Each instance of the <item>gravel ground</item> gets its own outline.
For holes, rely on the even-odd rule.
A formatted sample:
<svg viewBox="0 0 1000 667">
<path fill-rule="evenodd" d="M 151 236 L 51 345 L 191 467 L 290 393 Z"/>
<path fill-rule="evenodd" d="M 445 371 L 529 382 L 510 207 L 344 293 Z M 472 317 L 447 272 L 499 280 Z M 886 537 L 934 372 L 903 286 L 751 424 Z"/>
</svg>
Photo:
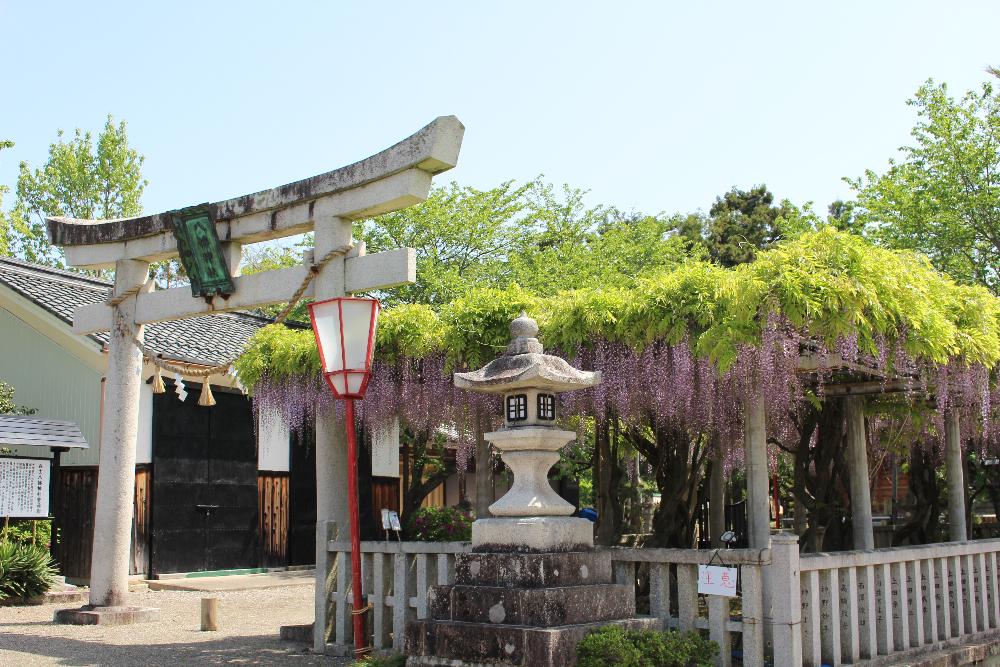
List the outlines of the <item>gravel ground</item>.
<svg viewBox="0 0 1000 667">
<path fill-rule="evenodd" d="M 345 667 L 349 660 L 311 654 L 303 645 L 283 642 L 277 637 L 281 625 L 309 623 L 313 616 L 313 589 L 310 585 L 256 590 L 211 593 L 171 591 L 130 593 L 130 605 L 160 608 L 161 618 L 156 622 L 122 626 L 78 626 L 53 624 L 52 619 L 56 609 L 76 607 L 80 605 L 48 605 L 25 607 L 0 607 L 0 667 L 23 667 L 46 665 L 73 665 L 172 666 L 185 665 L 279 665 Z M 219 598 L 219 632 L 200 632 L 200 598 L 211 595 Z"/>
</svg>

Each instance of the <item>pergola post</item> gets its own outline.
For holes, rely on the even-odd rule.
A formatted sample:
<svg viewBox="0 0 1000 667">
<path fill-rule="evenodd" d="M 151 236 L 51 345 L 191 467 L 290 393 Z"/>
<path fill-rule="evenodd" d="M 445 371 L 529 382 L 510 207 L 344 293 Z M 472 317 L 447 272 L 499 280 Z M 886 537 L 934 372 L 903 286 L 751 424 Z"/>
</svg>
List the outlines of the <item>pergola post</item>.
<svg viewBox="0 0 1000 667">
<path fill-rule="evenodd" d="M 709 520 L 709 535 L 713 548 L 724 548 L 721 537 L 726 530 L 725 517 L 725 494 L 726 478 L 721 454 L 717 452 L 712 462 L 710 477 Z"/>
<path fill-rule="evenodd" d="M 750 549 L 765 549 L 771 547 L 770 526 L 770 503 L 765 410 L 762 391 L 759 382 L 751 393 L 744 401 L 744 450 L 746 474 L 748 545 Z M 763 628 L 765 643 L 771 646 L 772 638 L 772 566 L 762 567 L 761 578 L 762 592 Z"/>
<path fill-rule="evenodd" d="M 953 410 L 946 410 L 945 415 L 945 451 L 948 498 L 949 536 L 951 541 L 967 541 L 965 494 L 965 486 L 960 427 L 958 416 Z"/>
<path fill-rule="evenodd" d="M 764 403 L 759 389 L 744 401 L 744 450 L 746 470 L 748 540 L 750 549 L 770 548 L 770 502 Z"/>
<path fill-rule="evenodd" d="M 89 601 L 93 607 L 123 607 L 127 601 L 133 500 L 140 389 L 142 380 L 143 353 L 132 341 L 143 341 L 144 326 L 135 323 L 136 291 L 144 289 L 147 283 L 149 266 L 147 262 L 132 260 L 119 260 L 115 265 L 114 297 L 132 294 L 112 308 L 113 322 L 109 335 L 109 356 L 105 387 L 105 404 L 110 408 L 103 411 Z"/>
<path fill-rule="evenodd" d="M 854 548 L 861 550 L 875 549 L 870 491 L 868 460 L 864 414 L 864 399 L 860 396 L 848 396 L 843 399 L 847 426 L 848 462 L 850 481 L 850 495 Z"/>
<path fill-rule="evenodd" d="M 328 565 L 328 546 L 323 537 L 338 539 L 349 522 L 348 506 L 346 432 L 343 416 L 332 409 L 316 416 L 316 470 L 317 526 L 316 561 L 317 573 L 324 573 L 325 585 L 316 585 L 315 595 L 314 650 L 320 653 L 325 651 L 327 640 L 334 626 L 330 613 L 330 592 L 337 577 L 336 563 Z M 335 217 L 324 221 L 316 221 L 314 256 L 319 259 L 334 249 L 351 243 L 351 221 Z M 317 302 L 345 295 L 345 256 L 338 256 L 329 262 L 314 278 L 315 295 Z"/>
</svg>

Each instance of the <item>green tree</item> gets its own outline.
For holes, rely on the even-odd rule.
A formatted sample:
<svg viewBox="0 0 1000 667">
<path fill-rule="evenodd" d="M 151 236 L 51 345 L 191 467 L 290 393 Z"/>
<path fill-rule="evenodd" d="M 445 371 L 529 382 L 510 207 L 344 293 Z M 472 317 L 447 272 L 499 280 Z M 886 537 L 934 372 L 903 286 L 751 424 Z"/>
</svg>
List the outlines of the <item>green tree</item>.
<svg viewBox="0 0 1000 667">
<path fill-rule="evenodd" d="M 0 380 L 0 414 L 23 415 L 27 415 L 34 414 L 35 410 L 27 407 L 17 405 L 14 400 L 14 388 Z"/>
<path fill-rule="evenodd" d="M 856 213 L 868 236 L 890 247 L 917 250 L 929 256 L 936 267 L 963 282 L 984 284 L 995 293 L 1000 293 L 1000 96 L 989 82 L 957 99 L 949 95 L 946 85 L 928 80 L 907 103 L 916 109 L 918 121 L 911 133 L 914 144 L 900 148 L 901 156 L 889 162 L 888 170 L 880 174 L 868 169 L 862 178 L 845 179 L 857 193 Z"/>
<path fill-rule="evenodd" d="M 354 236 L 366 242 L 369 253 L 409 246 L 417 251 L 417 284 L 393 291 L 388 303 L 423 303 L 435 306 L 451 302 L 476 287 L 503 288 L 514 283 L 531 293 L 541 295 L 574 288 L 632 284 L 645 270 L 673 265 L 697 252 L 695 243 L 676 232 L 684 216 L 666 217 L 624 213 L 610 207 L 588 207 L 584 201 L 587 192 L 567 186 L 558 189 L 537 179 L 521 186 L 509 181 L 487 191 L 455 185 L 433 190 L 425 203 L 359 223 Z"/>
<path fill-rule="evenodd" d="M 29 261 L 57 266 L 63 266 L 62 252 L 48 242 L 45 224 L 45 216 L 65 216 L 89 219 L 131 217 L 141 213 L 141 198 L 146 182 L 140 172 L 145 158 L 129 146 L 125 121 L 115 122 L 109 114 L 95 145 L 91 133 L 77 129 L 71 139 L 65 140 L 63 130 L 58 131 L 58 140 L 50 145 L 48 159 L 40 168 L 32 169 L 27 162 L 21 162 L 16 191 L 14 249 L 19 256 Z"/>
<path fill-rule="evenodd" d="M 447 188 L 435 188 L 423 204 L 375 217 L 358 225 L 354 236 L 366 243 L 368 253 L 405 247 L 415 248 L 417 255 L 417 283 L 397 289 L 387 298 L 390 303 L 419 303 L 440 304 L 448 302 L 474 285 L 501 286 L 508 274 L 505 264 L 509 256 L 519 248 L 534 226 L 528 192 L 535 187 L 535 182 L 518 186 L 509 181 L 489 190 L 482 190 L 453 183 Z"/>
<path fill-rule="evenodd" d="M 783 237 L 779 220 L 792 214 L 790 204 L 785 200 L 778 206 L 773 206 L 774 196 L 762 183 L 746 191 L 734 187 L 716 200 L 710 209 L 705 236 L 705 241 L 709 255 L 713 261 L 727 267 L 752 261 L 758 251 L 772 246 Z"/>
<path fill-rule="evenodd" d="M 10 256 L 10 244 L 12 233 L 12 222 L 7 214 L 3 210 L 3 196 L 10 190 L 6 185 L 0 185 L 0 256 Z M 5 140 L 0 140 L 0 150 L 12 148 L 15 143 Z"/>
</svg>

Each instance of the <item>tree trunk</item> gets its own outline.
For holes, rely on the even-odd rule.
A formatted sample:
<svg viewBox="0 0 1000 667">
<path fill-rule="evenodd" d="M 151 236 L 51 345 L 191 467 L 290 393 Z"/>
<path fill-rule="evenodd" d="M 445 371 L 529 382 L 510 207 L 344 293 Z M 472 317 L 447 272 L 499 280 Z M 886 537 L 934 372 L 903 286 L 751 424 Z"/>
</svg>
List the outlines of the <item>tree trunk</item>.
<svg viewBox="0 0 1000 667">
<path fill-rule="evenodd" d="M 939 517 L 942 510 L 941 488 L 938 482 L 936 470 L 939 462 L 930 450 L 918 444 L 911 447 L 909 466 L 909 495 L 908 519 L 893 533 L 893 546 L 925 544 L 937 541 L 941 529 Z"/>
<path fill-rule="evenodd" d="M 842 400 L 824 400 L 821 411 L 809 408 L 800 423 L 798 446 L 795 451 L 795 470 L 794 493 L 808 511 L 808 524 L 802 543 L 811 549 L 833 551 L 851 548 L 852 536 L 848 506 L 849 499 L 844 416 Z M 810 446 L 814 431 L 818 431 L 815 447 Z"/>
<path fill-rule="evenodd" d="M 695 434 L 693 438 L 686 430 L 675 425 L 659 425 L 652 432 L 655 441 L 649 441 L 647 429 L 636 427 L 629 428 L 623 436 L 647 461 L 653 468 L 657 487 L 661 495 L 659 506 L 653 516 L 653 533 L 647 540 L 644 546 L 694 548 L 696 516 L 699 505 L 707 498 L 709 485 L 704 482 L 709 448 L 706 437 L 702 434 Z M 656 423 L 652 416 L 648 422 Z"/>
</svg>

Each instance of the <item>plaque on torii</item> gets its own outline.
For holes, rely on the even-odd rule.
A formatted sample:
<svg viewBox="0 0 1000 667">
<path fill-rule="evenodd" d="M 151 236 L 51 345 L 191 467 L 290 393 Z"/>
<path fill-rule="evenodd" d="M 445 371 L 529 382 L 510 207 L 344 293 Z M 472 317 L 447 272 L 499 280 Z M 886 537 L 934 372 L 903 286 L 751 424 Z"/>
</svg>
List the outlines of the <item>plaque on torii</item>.
<svg viewBox="0 0 1000 667">
<path fill-rule="evenodd" d="M 324 299 L 415 282 L 416 254 L 410 247 L 369 255 L 351 239 L 352 221 L 409 207 L 427 198 L 433 176 L 456 166 L 465 127 L 453 116 L 440 117 L 405 140 L 364 160 L 323 174 L 261 192 L 198 206 L 198 239 L 210 238 L 212 224 L 224 262 L 215 257 L 209 285 L 192 293 L 190 286 L 155 291 L 148 279 L 150 263 L 180 256 L 176 227 L 179 213 L 192 207 L 126 219 L 93 221 L 51 216 L 47 221 L 51 242 L 63 248 L 69 266 L 93 269 L 114 268 L 115 282 L 109 301 L 80 307 L 74 311 L 73 332 L 82 335 L 109 330 L 108 366 L 103 417 L 89 605 L 80 610 L 60 610 L 56 620 L 74 623 L 102 623 L 101 615 L 114 615 L 114 622 L 135 622 L 153 611 L 126 607 L 139 393 L 143 370 L 143 325 L 290 301 L 309 276 L 316 274 L 303 296 Z M 323 576 L 328 576 L 324 535 L 332 524 L 346 525 L 345 468 L 342 424 L 334 413 L 316 417 L 317 501 L 318 530 L 315 647 L 323 650 L 328 624 Z M 315 246 L 300 266 L 241 276 L 239 269 L 242 245 L 302 234 L 313 230 Z M 219 275 L 218 267 L 225 264 L 229 276 Z"/>
</svg>

